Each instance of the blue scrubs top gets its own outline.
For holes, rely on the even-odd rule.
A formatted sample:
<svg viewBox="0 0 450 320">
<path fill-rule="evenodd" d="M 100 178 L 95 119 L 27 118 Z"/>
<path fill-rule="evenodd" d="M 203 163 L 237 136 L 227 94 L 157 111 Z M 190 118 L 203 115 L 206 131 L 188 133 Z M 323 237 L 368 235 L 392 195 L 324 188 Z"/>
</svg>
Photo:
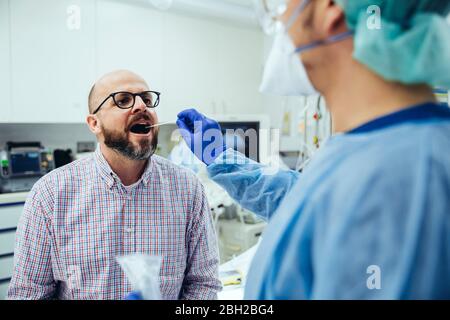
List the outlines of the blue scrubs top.
<svg viewBox="0 0 450 320">
<path fill-rule="evenodd" d="M 397 112 L 372 121 L 349 132 L 332 137 L 316 155 L 302 174 L 291 171 L 279 171 L 275 173 L 229 149 L 208 167 L 209 176 L 228 191 L 232 197 L 244 207 L 270 220 L 248 274 L 245 293 L 245 299 L 450 299 L 450 109 L 445 105 L 428 103 Z M 246 161 L 242 164 L 228 164 L 222 160 L 231 157 Z"/>
</svg>

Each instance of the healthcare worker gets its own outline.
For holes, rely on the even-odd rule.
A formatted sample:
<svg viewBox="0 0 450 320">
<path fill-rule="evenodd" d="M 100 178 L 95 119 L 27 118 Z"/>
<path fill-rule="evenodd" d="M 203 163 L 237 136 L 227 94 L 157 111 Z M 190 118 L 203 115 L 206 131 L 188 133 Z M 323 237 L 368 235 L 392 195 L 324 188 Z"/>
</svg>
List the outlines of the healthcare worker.
<svg viewBox="0 0 450 320">
<path fill-rule="evenodd" d="M 262 165 L 249 160 L 226 146 L 218 137 L 204 136 L 205 131 L 220 130 L 218 123 L 191 109 L 180 112 L 177 123 L 188 145 L 200 160 L 206 163 L 210 177 L 224 188 L 244 207 L 270 220 L 249 271 L 245 291 L 245 299 L 450 299 L 450 108 L 436 103 L 431 86 L 450 87 L 450 30 L 445 18 L 450 10 L 450 0 L 292 0 L 281 1 L 275 12 L 285 28 L 279 29 L 265 69 L 262 86 L 263 91 L 283 95 L 322 94 L 332 115 L 335 134 L 320 150 L 301 174 L 291 171 L 270 172 Z"/>
</svg>

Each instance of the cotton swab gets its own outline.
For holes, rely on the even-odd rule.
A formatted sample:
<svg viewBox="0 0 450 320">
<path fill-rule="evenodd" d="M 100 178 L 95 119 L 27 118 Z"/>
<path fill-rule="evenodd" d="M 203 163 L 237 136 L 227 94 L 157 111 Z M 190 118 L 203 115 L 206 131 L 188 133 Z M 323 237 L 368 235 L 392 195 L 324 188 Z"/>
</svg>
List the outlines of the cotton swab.
<svg viewBox="0 0 450 320">
<path fill-rule="evenodd" d="M 160 126 L 169 124 L 173 124 L 176 122 L 172 121 L 165 121 L 167 122 L 162 122 L 148 126 L 145 127 L 148 128 L 157 127 Z"/>
</svg>

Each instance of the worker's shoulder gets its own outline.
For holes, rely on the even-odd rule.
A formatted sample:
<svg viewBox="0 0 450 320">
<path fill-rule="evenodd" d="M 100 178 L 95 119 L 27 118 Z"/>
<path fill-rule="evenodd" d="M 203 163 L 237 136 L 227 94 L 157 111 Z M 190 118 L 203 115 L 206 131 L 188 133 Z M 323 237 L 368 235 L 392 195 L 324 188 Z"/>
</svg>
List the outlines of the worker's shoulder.
<svg viewBox="0 0 450 320">
<path fill-rule="evenodd" d="M 440 121 L 442 122 L 418 123 L 413 123 L 394 127 L 367 135 L 360 142 L 353 152 L 348 154 L 352 157 L 344 161 L 344 166 L 348 169 L 352 169 L 345 171 L 352 175 L 360 177 L 367 177 L 369 181 L 373 181 L 373 177 L 383 175 L 383 181 L 393 180 L 392 179 L 405 182 L 415 178 L 422 173 L 421 169 L 426 169 L 429 174 L 434 170 L 440 170 L 441 166 L 434 166 L 438 164 L 450 163 L 450 121 Z"/>
<path fill-rule="evenodd" d="M 152 161 L 155 167 L 160 169 L 163 176 L 170 177 L 174 178 L 178 180 L 184 180 L 190 182 L 194 184 L 199 184 L 200 182 L 194 172 L 189 169 L 183 167 L 176 164 L 169 160 L 158 155 L 152 155 Z"/>
<path fill-rule="evenodd" d="M 389 163 L 384 163 L 383 165 L 391 164 L 396 165 L 417 163 L 418 161 L 429 160 L 448 159 L 450 155 L 450 121 L 433 121 L 429 122 L 419 122 L 408 124 L 394 128 L 385 135 L 381 135 L 376 144 L 379 152 L 377 154 L 381 157 L 385 157 L 385 160 L 390 160 Z"/>
</svg>

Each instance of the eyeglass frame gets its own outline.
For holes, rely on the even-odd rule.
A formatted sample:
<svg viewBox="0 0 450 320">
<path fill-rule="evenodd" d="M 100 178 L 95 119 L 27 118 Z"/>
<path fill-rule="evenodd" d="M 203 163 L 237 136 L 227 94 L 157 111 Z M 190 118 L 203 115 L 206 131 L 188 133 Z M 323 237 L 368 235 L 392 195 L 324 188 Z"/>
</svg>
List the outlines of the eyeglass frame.
<svg viewBox="0 0 450 320">
<path fill-rule="evenodd" d="M 154 108 L 158 106 L 160 101 L 160 97 L 161 93 L 156 91 L 146 90 L 148 91 L 143 91 L 139 93 L 134 93 L 125 91 L 121 91 L 112 93 L 107 97 L 103 100 L 103 101 L 95 110 L 92 114 L 96 114 L 107 100 L 112 97 L 115 106 L 123 110 L 130 109 L 134 107 L 136 100 L 136 96 L 138 96 L 142 99 L 143 99 L 141 95 L 148 92 L 153 93 L 157 95 L 157 99 L 152 107 L 146 106 L 148 108 Z M 123 108 L 118 105 L 115 99 L 115 95 L 119 94 L 122 93 L 129 94 L 133 96 L 133 103 L 130 107 L 126 108 Z"/>
</svg>

